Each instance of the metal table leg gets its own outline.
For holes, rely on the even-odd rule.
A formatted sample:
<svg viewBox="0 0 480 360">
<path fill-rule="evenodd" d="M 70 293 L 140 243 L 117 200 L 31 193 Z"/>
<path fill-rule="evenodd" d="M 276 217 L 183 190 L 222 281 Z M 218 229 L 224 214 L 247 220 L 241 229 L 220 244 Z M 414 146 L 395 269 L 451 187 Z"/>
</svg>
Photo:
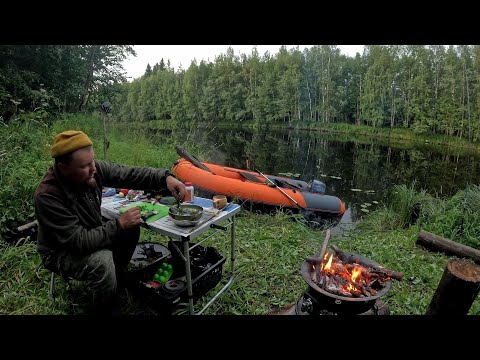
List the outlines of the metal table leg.
<svg viewBox="0 0 480 360">
<path fill-rule="evenodd" d="M 230 219 L 231 225 L 230 233 L 231 239 L 231 250 L 230 248 L 231 256 L 231 275 L 228 281 L 210 300 L 201 310 L 195 313 L 194 309 L 193 296 L 193 287 L 191 274 L 190 257 L 190 244 L 189 239 L 183 239 L 183 259 L 185 262 L 185 274 L 186 278 L 187 290 L 189 301 L 189 311 L 190 315 L 200 315 L 226 290 L 230 287 L 234 280 L 235 274 L 235 215 Z M 177 250 L 180 250 L 174 245 Z"/>
<path fill-rule="evenodd" d="M 201 315 L 217 298 L 219 296 L 226 290 L 230 287 L 234 280 L 235 276 L 235 268 L 234 264 L 235 256 L 235 215 L 233 215 L 231 219 L 231 234 L 230 232 L 231 238 L 231 275 L 228 281 L 210 300 L 200 311 L 195 314 L 197 315 Z"/>
<path fill-rule="evenodd" d="M 189 309 L 190 315 L 194 315 L 193 298 L 192 280 L 191 275 L 190 259 L 189 248 L 189 242 L 188 240 L 183 242 L 184 248 L 185 266 L 187 289 L 189 301 Z"/>
<path fill-rule="evenodd" d="M 234 271 L 235 251 L 235 215 L 233 215 L 231 219 L 232 223 L 231 228 L 231 268 L 232 279 L 234 275 L 235 274 Z"/>
</svg>

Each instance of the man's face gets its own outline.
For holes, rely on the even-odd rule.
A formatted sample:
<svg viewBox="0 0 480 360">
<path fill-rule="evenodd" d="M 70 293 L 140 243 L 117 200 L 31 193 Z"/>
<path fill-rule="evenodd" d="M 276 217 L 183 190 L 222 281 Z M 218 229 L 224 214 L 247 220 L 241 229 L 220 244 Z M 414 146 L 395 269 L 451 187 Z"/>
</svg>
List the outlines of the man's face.
<svg viewBox="0 0 480 360">
<path fill-rule="evenodd" d="M 91 187 L 95 187 L 96 183 L 93 177 L 96 171 L 94 160 L 94 152 L 92 146 L 88 146 L 77 150 L 73 154 L 73 159 L 71 163 L 67 165 L 62 163 L 59 164 L 59 169 L 66 180 L 76 186 L 86 185 Z"/>
</svg>

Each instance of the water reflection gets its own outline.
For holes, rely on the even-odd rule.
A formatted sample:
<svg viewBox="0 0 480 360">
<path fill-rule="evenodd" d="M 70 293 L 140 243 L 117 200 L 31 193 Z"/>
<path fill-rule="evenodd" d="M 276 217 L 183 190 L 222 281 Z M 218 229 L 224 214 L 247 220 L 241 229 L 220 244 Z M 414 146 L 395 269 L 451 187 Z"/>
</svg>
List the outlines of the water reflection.
<svg viewBox="0 0 480 360">
<path fill-rule="evenodd" d="M 268 129 L 241 131 L 215 129 L 193 129 L 190 133 L 161 131 L 155 133 L 156 141 L 166 141 L 162 137 L 174 137 L 173 141 L 182 144 L 193 137 L 198 151 L 196 156 L 202 160 L 227 166 L 246 169 L 248 164 L 253 171 L 254 167 L 263 173 L 275 175 L 282 173 L 300 174 L 301 179 L 307 182 L 315 178 L 327 184 L 327 194 L 337 196 L 345 202 L 347 211 L 342 222 L 356 221 L 364 214 L 381 205 L 390 188 L 395 184 L 404 184 L 409 185 L 415 180 L 421 188 L 433 194 L 450 195 L 461 189 L 465 188 L 468 170 L 469 183 L 479 184 L 480 175 L 479 157 L 451 152 L 425 144 L 410 146 L 393 146 L 374 139 L 365 140 L 346 136 L 335 136 L 313 131 L 275 131 Z"/>
</svg>

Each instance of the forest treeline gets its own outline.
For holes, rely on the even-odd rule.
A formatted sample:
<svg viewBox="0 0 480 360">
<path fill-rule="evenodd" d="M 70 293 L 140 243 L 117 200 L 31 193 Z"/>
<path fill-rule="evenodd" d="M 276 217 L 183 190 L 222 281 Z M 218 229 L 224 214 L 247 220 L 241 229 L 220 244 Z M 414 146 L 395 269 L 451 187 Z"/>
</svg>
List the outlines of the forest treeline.
<svg viewBox="0 0 480 360">
<path fill-rule="evenodd" d="M 301 50 L 283 47 L 273 56 L 268 53 L 261 55 L 254 49 L 251 54 L 235 55 L 231 48 L 210 63 L 193 61 L 187 70 L 174 71 L 162 61 L 152 67 L 148 66 L 144 75 L 127 85 L 127 89 L 117 103 L 122 120 L 144 121 L 155 119 L 168 119 L 234 123 L 244 122 L 301 124 L 341 122 L 376 127 L 409 128 L 420 134 L 442 134 L 466 138 L 470 128 L 472 140 L 478 140 L 480 133 L 480 46 L 366 45 L 362 54 L 351 57 L 342 54 L 336 45 L 321 45 Z"/>
<path fill-rule="evenodd" d="M 98 106 L 102 100 L 111 101 L 116 121 L 143 122 L 157 119 L 184 122 L 236 124 L 242 123 L 316 126 L 320 124 L 345 123 L 375 127 L 412 129 L 416 134 L 440 134 L 470 139 L 476 143 L 480 138 L 480 45 L 443 46 L 437 45 L 366 45 L 362 54 L 352 57 L 344 55 L 336 45 L 319 45 L 302 49 L 281 47 L 274 56 L 269 53 L 259 54 L 255 47 L 250 54 L 235 54 L 232 47 L 211 62 L 193 60 L 187 69 L 175 69 L 162 59 L 152 66 L 148 65 L 143 76 L 128 83 L 121 71 L 121 61 L 134 52 L 130 46 L 0 46 L 0 106 L 4 120 L 21 109 L 35 110 L 44 105 L 46 111 L 87 111 Z"/>
</svg>

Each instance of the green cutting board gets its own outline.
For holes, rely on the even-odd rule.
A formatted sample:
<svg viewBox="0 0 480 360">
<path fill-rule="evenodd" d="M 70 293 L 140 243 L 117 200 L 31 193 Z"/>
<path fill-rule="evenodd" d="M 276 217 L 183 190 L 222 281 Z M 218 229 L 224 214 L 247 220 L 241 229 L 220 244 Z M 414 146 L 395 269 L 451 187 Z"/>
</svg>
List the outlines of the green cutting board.
<svg viewBox="0 0 480 360">
<path fill-rule="evenodd" d="M 122 214 L 129 209 L 133 207 L 139 207 L 141 212 L 142 216 L 149 212 L 157 210 L 158 214 L 149 217 L 145 222 L 150 223 L 164 217 L 164 216 L 168 215 L 169 207 L 164 205 L 147 203 L 148 202 L 138 202 L 123 206 L 119 209 L 119 213 Z"/>
</svg>

